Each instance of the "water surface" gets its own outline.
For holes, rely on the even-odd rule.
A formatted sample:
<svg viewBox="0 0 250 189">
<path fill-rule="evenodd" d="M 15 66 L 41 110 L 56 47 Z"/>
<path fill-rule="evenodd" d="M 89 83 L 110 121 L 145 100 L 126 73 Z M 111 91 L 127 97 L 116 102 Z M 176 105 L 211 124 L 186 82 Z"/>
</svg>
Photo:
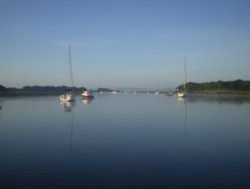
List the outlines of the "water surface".
<svg viewBox="0 0 250 189">
<path fill-rule="evenodd" d="M 2 108 L 0 112 L 0 188 L 150 188 L 250 188 L 250 101 L 249 97 L 229 96 L 191 96 L 183 100 L 178 99 L 174 96 L 170 97 L 163 95 L 141 94 L 122 94 L 116 95 L 96 94 L 94 101 L 83 101 L 79 95 L 75 103 L 60 103 L 57 96 L 37 97 L 0 98 L 0 104 Z"/>
</svg>

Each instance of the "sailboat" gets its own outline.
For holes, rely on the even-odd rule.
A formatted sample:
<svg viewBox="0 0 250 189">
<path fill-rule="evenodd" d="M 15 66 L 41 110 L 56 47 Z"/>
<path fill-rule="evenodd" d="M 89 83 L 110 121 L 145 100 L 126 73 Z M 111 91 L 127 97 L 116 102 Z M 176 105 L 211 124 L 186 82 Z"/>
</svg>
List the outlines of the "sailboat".
<svg viewBox="0 0 250 189">
<path fill-rule="evenodd" d="M 75 95 L 73 89 L 73 75 L 72 70 L 71 55 L 71 49 L 69 44 L 69 63 L 70 79 L 70 84 L 69 89 L 65 90 L 65 92 L 64 93 L 60 95 L 60 99 L 62 102 L 66 102 L 75 101 Z"/>
<path fill-rule="evenodd" d="M 184 84 L 183 90 L 177 92 L 177 96 L 180 98 L 182 98 L 186 97 L 187 93 L 186 84 L 187 80 L 186 71 L 186 62 L 184 57 L 184 71 L 185 75 Z"/>
</svg>

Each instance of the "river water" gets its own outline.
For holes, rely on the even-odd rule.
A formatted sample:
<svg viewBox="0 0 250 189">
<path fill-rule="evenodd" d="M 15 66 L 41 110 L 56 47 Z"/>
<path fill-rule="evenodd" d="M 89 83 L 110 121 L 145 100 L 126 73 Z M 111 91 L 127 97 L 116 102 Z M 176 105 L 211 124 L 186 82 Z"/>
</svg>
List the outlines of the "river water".
<svg viewBox="0 0 250 189">
<path fill-rule="evenodd" d="M 213 96 L 209 95 L 191 96 L 185 99 L 179 99 L 175 96 L 171 96 L 147 94 L 95 94 L 95 99 L 91 101 L 82 100 L 79 95 L 75 103 L 60 103 L 58 96 L 22 97 L 0 97 L 0 160 L 0 188 L 6 189 L 53 188 L 143 188 L 235 188 L 250 188 L 250 98 L 242 96 Z"/>
</svg>

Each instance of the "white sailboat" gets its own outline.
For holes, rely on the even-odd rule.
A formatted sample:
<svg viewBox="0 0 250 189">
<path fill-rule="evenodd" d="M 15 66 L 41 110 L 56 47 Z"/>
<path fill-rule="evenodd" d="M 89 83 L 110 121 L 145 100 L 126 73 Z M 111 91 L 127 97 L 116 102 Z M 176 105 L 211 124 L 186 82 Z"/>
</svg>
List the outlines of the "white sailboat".
<svg viewBox="0 0 250 189">
<path fill-rule="evenodd" d="M 69 89 L 68 89 L 64 92 L 65 93 L 60 95 L 60 100 L 63 102 L 75 101 L 75 95 L 73 89 L 73 75 L 72 70 L 71 55 L 71 49 L 69 44 L 69 63 L 70 79 L 70 84 Z"/>
<path fill-rule="evenodd" d="M 186 62 L 184 57 L 184 74 L 185 72 L 184 85 L 183 90 L 177 92 L 177 96 L 180 98 L 182 98 L 186 97 L 187 93 L 186 84 L 187 80 L 186 71 Z"/>
</svg>

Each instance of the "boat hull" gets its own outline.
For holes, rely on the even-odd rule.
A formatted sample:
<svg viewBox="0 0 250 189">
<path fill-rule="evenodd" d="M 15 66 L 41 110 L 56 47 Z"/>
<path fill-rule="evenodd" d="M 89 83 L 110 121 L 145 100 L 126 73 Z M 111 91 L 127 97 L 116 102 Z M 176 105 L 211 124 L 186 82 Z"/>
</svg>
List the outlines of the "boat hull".
<svg viewBox="0 0 250 189">
<path fill-rule="evenodd" d="M 81 94 L 83 98 L 88 99 L 93 99 L 94 97 L 90 91 L 85 91 Z"/>
<path fill-rule="evenodd" d="M 85 100 L 89 101 L 90 99 L 90 101 L 94 99 L 94 96 L 93 95 L 87 96 L 83 96 L 82 94 L 82 100 L 84 101 Z"/>
<path fill-rule="evenodd" d="M 62 94 L 61 96 L 60 94 L 60 99 L 62 102 L 66 102 L 75 101 L 75 95 L 71 94 Z"/>
<path fill-rule="evenodd" d="M 178 94 L 177 92 L 177 96 L 180 98 L 182 98 L 186 97 L 187 93 L 183 92 L 179 92 Z"/>
</svg>

